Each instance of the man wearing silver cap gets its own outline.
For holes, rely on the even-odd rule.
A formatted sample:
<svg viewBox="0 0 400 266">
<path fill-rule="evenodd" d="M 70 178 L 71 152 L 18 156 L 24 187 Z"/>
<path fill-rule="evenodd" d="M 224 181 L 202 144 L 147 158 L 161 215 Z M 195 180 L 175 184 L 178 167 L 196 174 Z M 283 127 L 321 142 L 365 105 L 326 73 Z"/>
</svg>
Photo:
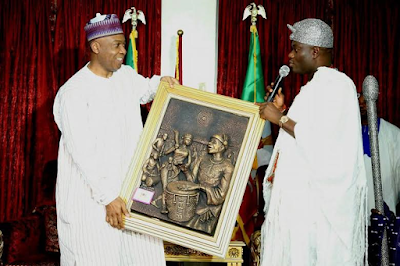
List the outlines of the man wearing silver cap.
<svg viewBox="0 0 400 266">
<path fill-rule="evenodd" d="M 120 22 L 116 15 L 98 15 L 88 22 L 85 29 L 90 48 L 91 56 L 90 62 L 69 79 L 58 91 L 54 105 L 54 118 L 61 132 L 58 159 L 58 171 L 56 191 L 57 212 L 58 218 L 57 224 L 61 254 L 61 265 L 104 266 L 119 265 L 165 265 L 162 240 L 152 237 L 123 230 L 123 215 L 129 215 L 124 202 L 119 196 L 121 186 L 143 127 L 140 112 L 140 104 L 147 103 L 153 99 L 160 80 L 166 81 L 172 86 L 179 83 L 174 78 L 154 76 L 150 79 L 143 77 L 130 67 L 122 64 L 126 53 L 125 40 Z"/>
<path fill-rule="evenodd" d="M 328 265 L 363 265 L 365 251 L 366 187 L 359 114 L 356 89 L 352 80 L 344 74 L 331 67 L 331 60 L 333 44 L 333 34 L 331 28 L 320 19 L 306 19 L 288 26 L 291 31 L 292 50 L 289 54 L 289 64 L 295 73 L 308 75 L 308 80 L 294 100 L 287 114 L 283 115 L 280 111 L 283 107 L 284 97 L 282 93 L 278 93 L 273 102 L 260 104 L 260 116 L 281 127 L 274 149 L 271 161 L 267 170 L 264 185 L 265 210 L 266 218 L 262 228 L 262 248 L 261 255 L 262 265 L 275 266 L 295 265 L 299 266 Z"/>
</svg>

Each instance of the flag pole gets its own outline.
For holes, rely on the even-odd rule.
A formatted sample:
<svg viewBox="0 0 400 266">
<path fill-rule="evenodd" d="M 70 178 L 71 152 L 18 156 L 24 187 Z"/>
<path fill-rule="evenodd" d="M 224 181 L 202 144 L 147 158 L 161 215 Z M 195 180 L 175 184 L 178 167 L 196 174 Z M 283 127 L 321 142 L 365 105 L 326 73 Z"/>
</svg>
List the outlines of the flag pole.
<svg viewBox="0 0 400 266">
<path fill-rule="evenodd" d="M 253 63 L 254 81 L 258 80 L 257 79 L 257 55 L 256 51 L 257 51 L 256 45 L 257 45 L 255 41 L 253 43 Z M 253 40 L 255 40 L 256 36 L 256 33 L 258 36 L 256 25 L 251 25 L 250 30 L 251 31 L 253 36 Z M 254 95 L 253 102 L 257 102 L 257 82 L 254 82 Z"/>
<path fill-rule="evenodd" d="M 130 60 L 132 60 L 133 61 L 129 63 L 134 65 L 134 69 L 138 70 L 138 54 L 136 46 L 136 38 L 138 38 L 138 33 L 136 29 L 133 29 L 130 34 L 130 41 L 132 52 L 132 56 Z"/>
<path fill-rule="evenodd" d="M 243 20 L 251 16 L 251 20 L 250 33 L 251 31 L 248 59 L 248 65 L 242 91 L 241 99 L 250 102 L 264 102 L 265 89 L 258 32 L 256 26 L 257 16 L 260 15 L 266 20 L 266 16 L 264 7 L 260 5 L 256 6 L 255 3 L 252 3 L 244 9 Z M 259 214 L 258 211 L 259 204 L 260 187 L 257 175 L 254 171 L 252 171 L 243 199 L 237 220 L 237 225 L 234 230 L 233 238 L 240 236 L 239 233 L 248 246 L 250 243 L 250 237 L 254 230 L 256 225 L 256 219 Z M 270 127 L 270 123 L 266 121 L 259 147 L 258 154 L 260 154 L 260 158 L 255 157 L 252 170 L 255 170 L 260 166 L 267 164 L 269 160 L 266 154 L 270 152 L 265 150 L 269 149 L 272 152 L 272 147 L 270 141 L 270 136 L 271 132 Z M 255 201 L 258 204 L 255 206 Z"/>
<path fill-rule="evenodd" d="M 138 22 L 139 21 L 140 21 L 144 24 L 146 24 L 145 16 L 143 12 L 140 10 L 136 10 L 136 8 L 135 7 L 131 7 L 125 11 L 122 22 L 123 23 L 128 22 L 126 21 L 131 20 L 132 28 L 129 39 L 128 49 L 126 57 L 126 64 L 130 66 L 136 70 L 138 73 L 138 52 L 136 46 L 136 40 L 138 37 L 138 32 L 136 29 Z"/>
<path fill-rule="evenodd" d="M 176 50 L 176 61 L 175 74 L 175 78 L 180 82 L 178 83 L 183 84 L 183 80 L 182 63 L 182 37 L 184 32 L 181 29 L 177 31 L 177 33 Z"/>
</svg>

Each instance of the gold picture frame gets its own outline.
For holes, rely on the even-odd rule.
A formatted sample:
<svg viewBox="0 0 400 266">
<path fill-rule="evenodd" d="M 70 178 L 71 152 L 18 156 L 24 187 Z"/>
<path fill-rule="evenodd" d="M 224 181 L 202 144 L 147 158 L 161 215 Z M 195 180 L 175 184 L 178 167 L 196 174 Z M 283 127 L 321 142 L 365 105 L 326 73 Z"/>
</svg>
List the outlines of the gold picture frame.
<svg viewBox="0 0 400 266">
<path fill-rule="evenodd" d="M 178 85 L 171 89 L 166 82 L 161 82 L 150 111 L 120 195 L 126 202 L 131 215 L 125 218 L 125 228 L 131 230 L 161 238 L 165 241 L 203 252 L 215 256 L 224 257 L 228 248 L 243 196 L 264 126 L 264 120 L 259 117 L 259 108 L 254 103 Z M 216 151 L 221 146 L 222 152 Z"/>
</svg>

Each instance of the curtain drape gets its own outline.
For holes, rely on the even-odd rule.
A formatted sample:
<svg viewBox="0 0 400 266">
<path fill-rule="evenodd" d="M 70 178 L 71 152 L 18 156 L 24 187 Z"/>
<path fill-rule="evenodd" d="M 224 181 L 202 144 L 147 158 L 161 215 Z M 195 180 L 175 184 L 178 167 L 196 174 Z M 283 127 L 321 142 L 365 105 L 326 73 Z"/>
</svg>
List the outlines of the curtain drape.
<svg viewBox="0 0 400 266">
<path fill-rule="evenodd" d="M 261 5 L 265 8 L 267 16 L 266 20 L 258 15 L 257 22 L 264 73 L 264 77 L 266 85 L 274 81 L 280 67 L 288 62 L 287 56 L 291 49 L 287 24 L 292 24 L 297 21 L 309 17 L 318 17 L 329 23 L 330 18 L 327 14 L 330 6 L 327 0 L 310 0 L 306 1 L 286 0 L 277 1 L 261 0 L 256 2 L 257 5 Z M 250 18 L 242 21 L 244 8 L 253 1 L 243 0 L 237 1 L 219 0 L 218 51 L 218 66 L 217 89 L 218 93 L 227 95 L 232 97 L 239 98 L 241 93 L 247 66 L 249 44 L 250 38 Z M 292 99 L 303 81 L 299 75 L 290 75 L 284 80 L 285 90 L 286 99 Z"/>
<path fill-rule="evenodd" d="M 135 1 L 119 0 L 18 0 L 2 2 L 0 9 L 0 30 L 1 34 L 0 51 L 0 187 L 0 221 L 15 219 L 31 211 L 42 196 L 41 185 L 45 165 L 56 160 L 59 134 L 52 116 L 52 106 L 55 94 L 61 85 L 88 61 L 87 46 L 83 29 L 86 22 L 97 13 L 115 13 L 122 17 L 126 9 L 133 6 L 145 13 L 147 25 L 138 25 L 139 37 L 137 41 L 139 73 L 148 76 L 160 73 L 161 53 L 161 0 L 141 0 Z M 399 58 L 400 37 L 399 24 L 400 0 L 351 0 L 281 0 L 277 1 L 261 0 L 255 3 L 265 6 L 268 20 L 258 17 L 257 25 L 266 84 L 274 80 L 281 65 L 287 64 L 290 49 L 289 32 L 286 25 L 308 17 L 321 18 L 333 27 L 335 39 L 334 65 L 353 79 L 359 91 L 366 75 L 373 74 L 378 80 L 381 92 L 377 104 L 379 115 L 400 127 L 400 114 L 396 105 L 400 98 Z M 217 93 L 240 98 L 246 70 L 250 36 L 250 20 L 242 21 L 244 8 L 253 1 L 246 0 L 220 0 L 218 15 L 218 66 Z M 306 79 L 292 73 L 283 82 L 287 105 L 291 102 Z M 127 39 L 131 29 L 130 22 L 123 25 Z"/>
<path fill-rule="evenodd" d="M 97 13 L 116 13 L 121 19 L 126 9 L 132 6 L 145 13 L 147 25 L 138 25 L 139 38 L 137 42 L 139 63 L 138 72 L 146 76 L 160 73 L 161 51 L 161 0 L 118 1 L 84 0 L 19 0 L 17 1 L 5 1 L 0 7 L 0 31 L 2 36 L 0 46 L 0 102 L 0 130 L 1 134 L 0 143 L 0 221 L 16 219 L 31 211 L 43 198 L 42 181 L 46 164 L 52 166 L 57 157 L 59 134 L 57 127 L 53 121 L 52 106 L 55 95 L 60 86 L 85 64 L 89 58 L 83 26 Z M 123 26 L 127 39 L 131 29 L 131 24 L 126 22 Z"/>
<path fill-rule="evenodd" d="M 260 0 L 255 3 L 264 6 L 267 16 L 267 21 L 258 15 L 257 23 L 266 85 L 274 81 L 281 65 L 288 63 L 288 54 L 291 50 L 289 37 L 290 33 L 286 25 L 311 17 L 322 19 L 333 27 L 334 35 L 334 66 L 344 72 L 354 80 L 358 91 L 362 90 L 362 82 L 367 75 L 373 75 L 377 78 L 380 85 L 380 93 L 377 105 L 379 116 L 400 127 L 400 114 L 396 104 L 400 99 L 400 74 L 399 61 L 400 33 L 398 29 L 400 24 L 400 1 L 392 0 L 375 1 L 371 0 L 309 0 L 305 1 L 291 0 L 270 1 L 266 0 Z M 219 0 L 218 49 L 218 65 L 217 92 L 226 95 L 237 98 L 241 95 L 247 64 L 250 34 L 250 19 L 242 21 L 244 8 L 253 1 L 240 0 L 236 1 Z M 302 85 L 306 82 L 306 77 L 291 73 L 283 83 L 286 104 L 290 104 Z M 328 97 L 334 97 L 336 93 L 332 92 Z"/>
<path fill-rule="evenodd" d="M 400 99 L 400 63 L 399 59 L 400 53 L 400 32 L 399 28 L 400 22 L 400 1 L 392 0 L 375 1 L 371 0 L 354 0 L 350 1 L 342 0 L 334 0 L 334 25 L 335 47 L 334 62 L 336 67 L 343 71 L 352 78 L 357 87 L 358 91 L 362 91 L 362 85 L 364 78 L 368 75 L 372 75 L 377 78 L 379 85 L 379 96 L 377 102 L 378 115 L 399 127 L 400 127 L 400 108 L 397 106 Z"/>
</svg>

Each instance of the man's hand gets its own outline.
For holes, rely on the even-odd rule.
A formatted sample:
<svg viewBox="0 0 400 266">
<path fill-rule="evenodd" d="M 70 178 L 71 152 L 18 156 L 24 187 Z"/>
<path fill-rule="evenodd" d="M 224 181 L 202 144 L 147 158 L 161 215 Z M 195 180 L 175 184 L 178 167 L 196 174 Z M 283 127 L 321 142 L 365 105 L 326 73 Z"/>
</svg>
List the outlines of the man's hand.
<svg viewBox="0 0 400 266">
<path fill-rule="evenodd" d="M 176 79 L 172 77 L 168 76 L 165 76 L 161 78 L 161 82 L 162 81 L 169 83 L 169 85 L 172 89 L 174 86 L 175 85 L 180 85 L 179 81 Z"/>
<path fill-rule="evenodd" d="M 259 112 L 260 116 L 262 119 L 270 121 L 270 122 L 278 125 L 279 123 L 279 121 L 282 116 L 282 114 L 275 105 L 274 103 L 270 102 L 265 102 L 263 103 L 257 103 L 255 104 L 259 106 Z"/>
<path fill-rule="evenodd" d="M 281 86 L 278 90 L 278 92 L 275 96 L 273 100 L 273 102 L 276 107 L 279 111 L 283 112 L 285 108 L 284 99 L 284 93 L 283 95 L 282 90 Z M 272 88 L 274 84 L 275 83 L 271 83 L 271 85 L 268 85 L 267 88 L 267 92 L 268 92 L 264 98 L 264 100 L 267 100 L 269 95 L 273 90 Z"/>
<path fill-rule="evenodd" d="M 106 206 L 106 221 L 113 227 L 119 229 L 123 229 L 124 227 L 123 217 L 124 215 L 129 217 L 130 215 L 127 209 L 126 210 L 126 205 L 122 198 L 121 197 L 117 197 L 117 198 L 107 205 Z"/>
<path fill-rule="evenodd" d="M 260 108 L 259 114 L 262 119 L 270 121 L 270 122 L 278 125 L 279 123 L 279 119 L 280 119 L 285 108 L 286 108 L 284 102 L 284 96 L 282 93 L 282 88 L 279 88 L 278 92 L 275 96 L 272 102 L 256 103 Z M 267 90 L 268 92 L 264 98 L 266 101 L 271 91 L 272 93 L 272 88 L 274 84 L 275 83 L 270 83 L 272 84 L 267 86 Z"/>
<path fill-rule="evenodd" d="M 195 183 L 191 183 L 187 182 L 189 183 L 185 183 L 185 185 L 184 185 L 186 190 L 196 190 L 201 188 L 200 184 Z"/>
</svg>

